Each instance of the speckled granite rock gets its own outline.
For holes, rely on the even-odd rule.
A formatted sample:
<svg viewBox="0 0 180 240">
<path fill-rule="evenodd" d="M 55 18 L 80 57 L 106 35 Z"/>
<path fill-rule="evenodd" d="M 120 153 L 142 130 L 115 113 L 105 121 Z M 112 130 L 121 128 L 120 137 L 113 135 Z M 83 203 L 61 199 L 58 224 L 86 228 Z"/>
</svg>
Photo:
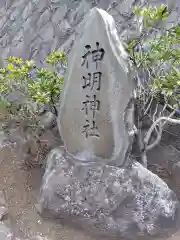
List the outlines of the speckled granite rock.
<svg viewBox="0 0 180 240">
<path fill-rule="evenodd" d="M 40 194 L 38 209 L 42 216 L 53 217 L 69 222 L 69 221 L 99 236 L 110 238 L 125 239 L 129 240 L 152 239 L 156 237 L 162 237 L 163 240 L 177 230 L 180 224 L 180 205 L 175 195 L 161 179 L 143 167 L 139 163 L 134 162 L 128 167 L 121 168 L 110 166 L 103 164 L 86 164 L 82 165 L 75 163 L 72 157 L 65 152 L 64 148 L 55 149 L 49 154 L 46 171 L 43 179 L 43 183 Z"/>
</svg>

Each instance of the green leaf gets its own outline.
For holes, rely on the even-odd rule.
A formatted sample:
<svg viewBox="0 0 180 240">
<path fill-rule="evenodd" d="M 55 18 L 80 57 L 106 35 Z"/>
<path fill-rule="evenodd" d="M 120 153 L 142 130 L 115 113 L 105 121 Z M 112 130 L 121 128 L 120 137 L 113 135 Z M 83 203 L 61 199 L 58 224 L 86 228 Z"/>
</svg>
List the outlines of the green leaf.
<svg viewBox="0 0 180 240">
<path fill-rule="evenodd" d="M 141 11 L 142 10 L 138 7 L 137 6 L 134 10 L 134 14 L 140 15 Z"/>
<path fill-rule="evenodd" d="M 15 70 L 14 65 L 11 63 L 9 63 L 7 67 L 8 70 L 12 72 L 16 71 Z"/>
</svg>

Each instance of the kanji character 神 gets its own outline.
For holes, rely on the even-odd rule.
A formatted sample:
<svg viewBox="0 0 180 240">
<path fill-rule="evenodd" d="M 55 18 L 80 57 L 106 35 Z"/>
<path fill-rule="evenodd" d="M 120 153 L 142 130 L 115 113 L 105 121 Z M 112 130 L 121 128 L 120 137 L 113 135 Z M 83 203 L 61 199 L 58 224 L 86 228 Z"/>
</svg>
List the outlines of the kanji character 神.
<svg viewBox="0 0 180 240">
<path fill-rule="evenodd" d="M 96 99 L 96 95 L 93 95 L 93 99 L 91 100 L 90 101 L 90 96 L 86 95 L 86 100 L 83 102 L 81 103 L 85 106 L 80 110 L 85 110 L 85 114 L 88 115 L 88 108 L 91 112 L 92 110 L 93 116 L 94 119 L 96 112 L 100 110 L 100 101 Z"/>
<path fill-rule="evenodd" d="M 87 50 L 87 51 L 82 57 L 83 61 L 81 66 L 84 66 L 86 63 L 86 68 L 89 68 L 89 57 L 92 56 L 91 60 L 96 63 L 96 70 L 98 67 L 98 62 L 103 60 L 105 52 L 106 51 L 102 48 L 99 48 L 99 44 L 100 46 L 99 42 L 96 42 L 96 50 L 91 50 L 91 46 L 90 45 L 86 45 L 85 47 Z"/>
</svg>

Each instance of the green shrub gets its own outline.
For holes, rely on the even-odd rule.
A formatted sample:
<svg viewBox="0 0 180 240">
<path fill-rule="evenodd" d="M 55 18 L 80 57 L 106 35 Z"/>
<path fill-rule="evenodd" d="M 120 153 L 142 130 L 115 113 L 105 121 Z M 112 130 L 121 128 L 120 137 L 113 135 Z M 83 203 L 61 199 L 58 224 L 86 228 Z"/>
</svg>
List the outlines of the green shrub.
<svg viewBox="0 0 180 240">
<path fill-rule="evenodd" d="M 147 99 L 153 98 L 157 100 L 161 99 L 165 104 L 169 105 L 172 109 L 176 109 L 180 107 L 180 40 L 180 27 L 179 25 L 172 27 L 169 29 L 162 29 L 161 24 L 166 20 L 169 15 L 168 8 L 166 5 L 161 5 L 159 8 L 155 7 L 141 8 L 136 8 L 134 12 L 138 17 L 143 18 L 142 26 L 143 30 L 142 34 L 139 39 L 135 39 L 128 44 L 127 48 L 136 67 L 138 71 L 148 72 L 148 84 L 141 84 L 144 86 L 138 94 L 140 99 L 143 95 L 143 102 L 147 102 Z M 148 50 L 144 51 L 144 48 L 148 46 Z"/>
<path fill-rule="evenodd" d="M 25 120 L 28 125 L 37 127 L 38 122 L 37 117 L 41 108 L 45 105 L 48 105 L 51 110 L 57 115 L 57 109 L 56 105 L 59 100 L 60 95 L 64 82 L 64 73 L 66 69 L 67 64 L 67 60 L 65 54 L 61 52 L 54 51 L 45 59 L 47 64 L 49 65 L 49 68 L 39 68 L 35 65 L 34 61 L 28 61 L 21 58 L 9 57 L 7 67 L 0 69 L 0 107 L 2 112 L 4 108 L 13 118 L 15 118 L 18 120 Z M 18 99 L 13 99 L 9 96 L 14 95 L 19 95 Z M 57 70 L 59 66 L 63 71 L 61 75 Z"/>
<path fill-rule="evenodd" d="M 158 145 L 161 139 L 165 123 L 180 124 L 179 118 L 180 114 L 180 50 L 179 46 L 180 42 L 180 28 L 179 24 L 168 29 L 164 23 L 172 10 L 165 5 L 161 5 L 160 7 L 151 7 L 135 8 L 134 13 L 139 20 L 139 23 L 142 30 L 140 36 L 134 39 L 127 44 L 127 51 L 129 52 L 130 58 L 134 64 L 137 73 L 135 79 L 137 84 L 136 91 L 136 95 L 134 99 L 135 107 L 135 116 L 137 132 L 135 141 L 139 150 L 142 164 L 147 167 L 147 157 L 146 152 Z M 144 135 L 142 131 L 146 129 L 146 133 Z M 169 111 L 169 115 L 167 118 L 167 109 Z M 154 135 L 155 139 L 151 139 L 152 135 Z M 147 131 L 147 123 L 148 122 L 149 128 Z"/>
</svg>

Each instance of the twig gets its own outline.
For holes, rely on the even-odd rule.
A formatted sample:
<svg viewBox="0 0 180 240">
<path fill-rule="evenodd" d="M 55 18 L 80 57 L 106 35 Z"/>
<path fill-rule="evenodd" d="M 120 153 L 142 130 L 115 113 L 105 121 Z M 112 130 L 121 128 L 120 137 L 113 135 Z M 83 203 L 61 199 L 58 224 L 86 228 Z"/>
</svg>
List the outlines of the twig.
<svg viewBox="0 0 180 240">
<path fill-rule="evenodd" d="M 159 130 L 160 128 L 159 133 L 156 128 L 157 137 L 155 141 L 151 144 L 147 146 L 145 150 L 148 151 L 152 149 L 159 144 L 160 140 L 161 142 L 163 128 L 162 128 L 160 125 Z"/>
<path fill-rule="evenodd" d="M 154 111 L 153 118 L 153 123 L 155 121 L 155 117 L 157 113 L 158 109 L 158 102 L 156 105 L 155 113 Z"/>
</svg>

